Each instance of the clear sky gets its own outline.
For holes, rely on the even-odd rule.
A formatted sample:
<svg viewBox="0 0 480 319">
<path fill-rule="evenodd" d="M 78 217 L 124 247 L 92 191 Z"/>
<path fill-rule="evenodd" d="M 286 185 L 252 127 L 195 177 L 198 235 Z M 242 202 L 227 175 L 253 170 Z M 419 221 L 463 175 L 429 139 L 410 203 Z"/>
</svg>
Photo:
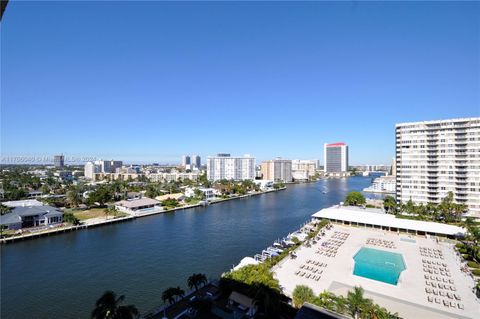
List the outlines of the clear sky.
<svg viewBox="0 0 480 319">
<path fill-rule="evenodd" d="M 211 155 L 220 152 L 255 155 L 258 161 L 278 156 L 294 159 L 323 158 L 323 143 L 343 141 L 350 145 L 350 164 L 372 164 L 389 163 L 394 155 L 394 124 L 399 122 L 480 116 L 480 6 L 478 2 L 344 2 L 340 3 L 288 2 L 28 2 L 11 1 L 7 7 L 1 26 L 1 147 L 3 156 L 48 156 L 57 153 L 78 157 L 114 158 L 129 161 L 179 162 L 181 154 Z"/>
</svg>

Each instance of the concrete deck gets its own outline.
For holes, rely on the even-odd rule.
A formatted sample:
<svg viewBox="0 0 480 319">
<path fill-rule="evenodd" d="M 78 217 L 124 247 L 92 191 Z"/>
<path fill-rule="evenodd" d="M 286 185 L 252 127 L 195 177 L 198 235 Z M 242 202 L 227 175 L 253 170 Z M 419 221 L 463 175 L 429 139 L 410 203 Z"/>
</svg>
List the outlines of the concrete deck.
<svg viewBox="0 0 480 319">
<path fill-rule="evenodd" d="M 325 236 L 318 242 L 310 247 L 301 246 L 297 251 L 297 259 L 287 258 L 273 269 L 274 273 L 286 295 L 290 296 L 297 285 L 306 285 L 312 288 L 315 294 L 327 290 L 339 295 L 344 295 L 355 286 L 360 286 L 364 288 L 366 297 L 371 298 L 375 302 L 393 312 L 397 312 L 402 318 L 480 318 L 480 302 L 473 293 L 474 280 L 460 270 L 460 261 L 453 249 L 453 244 L 446 242 L 438 242 L 434 239 L 423 236 L 415 236 L 385 231 L 355 227 L 335 225 L 331 230 L 327 230 Z M 353 275 L 354 263 L 353 257 L 361 247 L 369 247 L 403 254 L 406 269 L 401 273 L 397 286 Z M 446 264 L 449 270 L 456 289 L 455 293 L 461 297 L 460 301 L 425 293 L 426 284 L 424 275 L 422 259 L 436 260 Z M 328 241 L 335 231 L 345 232 L 349 234 L 344 243 L 339 246 L 335 257 L 322 254 L 315 253 L 321 246 L 322 242 Z M 294 274 L 299 270 L 301 265 L 312 265 L 306 261 L 311 260 L 327 263 L 326 267 L 312 266 L 316 269 L 323 270 L 319 281 Z M 421 256 L 419 247 L 424 247 L 442 250 L 444 259 L 437 259 Z M 381 239 L 394 242 L 392 248 L 375 246 L 365 244 L 368 238 Z M 448 307 L 443 305 L 443 299 L 462 304 L 464 309 Z M 428 296 L 440 298 L 441 303 L 427 301 Z M 415 243 L 401 240 L 401 238 L 410 240 L 414 239 Z M 305 272 L 317 276 L 318 272 L 314 274 L 310 271 Z"/>
</svg>

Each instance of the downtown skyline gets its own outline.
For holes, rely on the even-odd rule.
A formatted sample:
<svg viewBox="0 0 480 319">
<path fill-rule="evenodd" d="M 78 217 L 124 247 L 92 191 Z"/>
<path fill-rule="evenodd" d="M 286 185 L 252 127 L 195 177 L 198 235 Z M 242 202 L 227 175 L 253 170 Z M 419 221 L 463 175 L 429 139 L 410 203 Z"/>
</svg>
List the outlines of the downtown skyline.
<svg viewBox="0 0 480 319">
<path fill-rule="evenodd" d="M 2 83 L 1 156 L 51 156 L 62 153 L 67 156 L 119 159 L 129 162 L 178 163 L 182 154 L 198 154 L 203 158 L 223 151 L 236 155 L 253 154 L 258 162 L 279 156 L 290 159 L 323 159 L 323 143 L 346 142 L 349 146 L 351 164 L 389 164 L 395 153 L 395 123 L 473 117 L 480 115 L 479 38 L 479 3 L 286 3 L 282 4 L 256 3 L 121 3 L 36 3 L 10 2 L 2 22 L 1 73 Z"/>
</svg>

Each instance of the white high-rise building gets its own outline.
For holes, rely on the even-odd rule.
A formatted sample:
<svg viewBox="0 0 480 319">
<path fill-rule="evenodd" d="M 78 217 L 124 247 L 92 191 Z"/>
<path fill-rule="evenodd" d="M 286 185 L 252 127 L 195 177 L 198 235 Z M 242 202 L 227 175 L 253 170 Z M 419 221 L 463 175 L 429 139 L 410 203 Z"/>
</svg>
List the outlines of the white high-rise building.
<svg viewBox="0 0 480 319">
<path fill-rule="evenodd" d="M 230 180 L 255 180 L 255 158 L 248 155 L 233 157 L 228 154 L 217 154 L 217 156 L 209 156 L 207 159 L 207 176 L 208 180 L 213 181 L 225 179 Z"/>
<path fill-rule="evenodd" d="M 96 173 L 100 173 L 101 171 L 100 165 L 95 164 L 97 163 L 91 162 L 86 162 L 84 166 L 84 176 L 89 179 L 94 179 Z"/>
<path fill-rule="evenodd" d="M 339 173 L 348 171 L 348 146 L 342 142 L 337 142 L 339 143 L 324 144 L 324 173 Z"/>
<path fill-rule="evenodd" d="M 403 123 L 396 125 L 396 190 L 397 200 L 404 202 L 411 200 L 418 203 L 439 203 L 449 192 L 453 192 L 455 202 L 466 204 L 471 213 L 480 217 L 480 118 L 464 118 L 447 120 Z"/>
<path fill-rule="evenodd" d="M 264 180 L 268 180 L 288 182 L 292 182 L 292 161 L 279 158 L 274 159 L 276 160 L 269 160 L 262 163 L 261 166 L 262 177 Z"/>
</svg>

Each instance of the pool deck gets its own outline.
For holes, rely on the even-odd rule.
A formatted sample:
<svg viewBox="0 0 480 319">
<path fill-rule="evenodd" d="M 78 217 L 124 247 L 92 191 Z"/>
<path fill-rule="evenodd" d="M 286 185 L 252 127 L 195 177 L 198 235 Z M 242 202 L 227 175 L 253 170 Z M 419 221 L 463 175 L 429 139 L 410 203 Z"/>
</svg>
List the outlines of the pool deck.
<svg viewBox="0 0 480 319">
<path fill-rule="evenodd" d="M 453 244 L 446 242 L 437 243 L 435 239 L 409 235 L 410 239 L 415 239 L 415 243 L 399 239 L 409 237 L 405 234 L 399 234 L 392 232 L 355 227 L 335 225 L 332 229 L 326 231 L 326 235 L 318 242 L 310 247 L 301 246 L 297 251 L 297 259 L 287 258 L 274 267 L 274 273 L 286 295 L 291 296 L 296 285 L 306 285 L 312 288 L 315 294 L 327 290 L 339 295 L 344 295 L 355 286 L 362 286 L 365 291 L 365 296 L 392 312 L 396 312 L 404 318 L 480 318 L 480 302 L 472 291 L 474 284 L 473 279 L 460 271 L 460 261 L 453 249 Z M 439 261 L 446 264 L 449 269 L 456 288 L 455 293 L 461 297 L 461 301 L 454 301 L 463 305 L 464 309 L 452 308 L 426 300 L 428 295 L 425 291 L 425 282 L 422 259 L 419 248 L 421 246 L 443 251 L 444 259 Z M 397 286 L 353 275 L 354 262 L 353 257 L 363 246 L 402 254 L 407 269 L 401 273 Z M 329 257 L 315 253 L 324 241 L 329 240 L 336 230 L 350 234 L 345 241 L 339 248 L 335 257 Z M 317 281 L 311 278 L 302 277 L 294 273 L 304 264 L 308 265 L 307 260 L 312 260 L 327 263 L 326 267 L 314 267 L 322 270 L 321 278 Z M 368 238 L 382 239 L 392 241 L 395 248 L 380 247 L 366 244 Z"/>
</svg>

